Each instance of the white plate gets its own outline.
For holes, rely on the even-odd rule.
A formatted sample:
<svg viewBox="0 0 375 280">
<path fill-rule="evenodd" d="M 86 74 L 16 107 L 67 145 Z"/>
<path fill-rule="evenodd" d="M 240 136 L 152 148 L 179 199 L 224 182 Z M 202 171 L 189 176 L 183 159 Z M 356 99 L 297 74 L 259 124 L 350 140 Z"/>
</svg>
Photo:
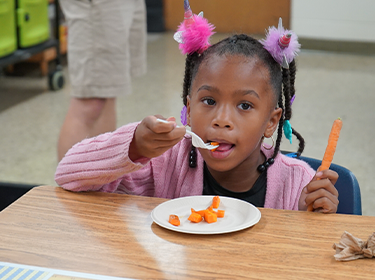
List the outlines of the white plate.
<svg viewBox="0 0 375 280">
<path fill-rule="evenodd" d="M 199 223 L 191 223 L 188 219 L 191 213 L 191 208 L 197 211 L 205 209 L 211 205 L 213 196 L 203 195 L 205 196 L 192 196 L 173 199 L 163 203 L 154 208 L 151 214 L 153 221 L 160 226 L 174 231 L 193 234 L 220 234 L 238 231 L 252 226 L 259 222 L 261 215 L 260 211 L 256 207 L 249 203 L 238 199 L 220 196 L 220 205 L 218 209 L 225 210 L 225 217 L 217 219 L 217 222 L 209 224 L 203 221 Z M 181 226 L 174 226 L 168 222 L 170 214 L 179 215 Z"/>
</svg>

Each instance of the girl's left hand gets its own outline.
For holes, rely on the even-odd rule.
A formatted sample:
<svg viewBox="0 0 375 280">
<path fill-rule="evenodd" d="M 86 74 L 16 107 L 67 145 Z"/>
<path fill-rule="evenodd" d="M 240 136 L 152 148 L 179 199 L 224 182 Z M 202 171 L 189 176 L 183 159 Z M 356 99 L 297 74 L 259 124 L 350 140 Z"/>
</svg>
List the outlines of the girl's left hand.
<svg viewBox="0 0 375 280">
<path fill-rule="evenodd" d="M 338 197 L 338 192 L 334 185 L 338 178 L 338 174 L 334 171 L 330 170 L 318 171 L 308 185 L 306 185 L 302 191 L 299 201 L 299 210 L 307 210 L 308 205 L 312 204 L 314 212 L 331 213 L 336 213 L 339 202 Z"/>
</svg>

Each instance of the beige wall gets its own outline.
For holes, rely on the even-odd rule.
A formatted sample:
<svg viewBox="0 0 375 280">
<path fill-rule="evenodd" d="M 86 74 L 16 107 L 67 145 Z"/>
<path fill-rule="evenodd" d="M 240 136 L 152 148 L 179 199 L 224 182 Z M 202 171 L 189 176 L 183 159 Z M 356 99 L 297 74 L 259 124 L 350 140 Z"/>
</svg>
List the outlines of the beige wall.
<svg viewBox="0 0 375 280">
<path fill-rule="evenodd" d="M 370 42 L 375 42 L 375 0 L 316 0 L 312 1 L 298 0 L 293 0 L 291 8 L 292 13 L 291 18 L 292 29 L 301 37 L 305 38 L 314 39 L 345 41 Z"/>
<path fill-rule="evenodd" d="M 207 19 L 216 26 L 215 31 L 228 33 L 235 32 L 242 32 L 250 34 L 264 34 L 266 29 L 270 26 L 277 26 L 279 17 L 283 18 L 284 27 L 289 28 L 290 24 L 290 0 L 190 0 L 190 5 L 194 13 L 197 14 L 202 11 Z M 183 0 L 164 0 L 164 12 L 166 29 L 174 31 L 183 19 L 184 10 L 183 9 Z"/>
</svg>

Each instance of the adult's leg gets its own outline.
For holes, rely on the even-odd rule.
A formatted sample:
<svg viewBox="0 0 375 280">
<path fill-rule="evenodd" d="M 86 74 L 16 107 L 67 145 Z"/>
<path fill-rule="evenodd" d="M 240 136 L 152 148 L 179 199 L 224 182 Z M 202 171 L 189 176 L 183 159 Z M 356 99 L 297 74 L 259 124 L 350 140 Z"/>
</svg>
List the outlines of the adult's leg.
<svg viewBox="0 0 375 280">
<path fill-rule="evenodd" d="M 60 132 L 58 143 L 58 160 L 60 161 L 69 149 L 75 144 L 86 138 L 88 138 L 107 132 L 116 130 L 116 109 L 115 98 L 75 98 L 73 97 L 70 102 L 69 108 Z"/>
<path fill-rule="evenodd" d="M 68 112 L 61 130 L 58 145 L 58 157 L 59 161 L 73 145 L 87 137 L 92 137 L 105 132 L 112 131 L 116 128 L 115 96 L 130 93 L 131 74 L 135 76 L 145 73 L 146 32 L 145 9 L 143 0 L 124 1 L 120 0 L 109 1 L 105 0 L 87 1 L 65 0 L 60 3 L 67 18 L 69 33 L 68 58 L 72 96 Z M 136 43 L 132 47 L 131 56 L 129 49 L 129 43 Z M 133 35 L 138 33 L 138 37 Z"/>
<path fill-rule="evenodd" d="M 58 160 L 60 161 L 67 151 L 75 144 L 88 137 L 92 137 L 116 129 L 116 111 L 115 96 L 127 93 L 128 74 L 129 70 L 124 67 L 117 66 L 115 62 L 120 60 L 117 56 L 122 56 L 122 51 L 127 49 L 123 42 L 113 42 L 113 37 L 125 37 L 124 42 L 126 42 L 128 37 L 125 26 L 121 32 L 112 32 L 116 27 L 116 19 L 107 23 L 114 13 L 118 17 L 115 11 L 121 1 L 107 1 L 103 0 L 91 1 L 62 0 L 60 3 L 67 22 L 69 31 L 68 42 L 68 62 L 72 96 L 66 116 L 60 132 L 57 148 Z"/>
</svg>

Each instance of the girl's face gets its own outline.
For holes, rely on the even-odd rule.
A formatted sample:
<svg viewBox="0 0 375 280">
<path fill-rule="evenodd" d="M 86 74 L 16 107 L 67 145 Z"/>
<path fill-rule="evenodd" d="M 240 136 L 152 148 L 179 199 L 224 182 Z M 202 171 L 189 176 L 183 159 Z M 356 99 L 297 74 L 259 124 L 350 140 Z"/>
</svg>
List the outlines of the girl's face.
<svg viewBox="0 0 375 280">
<path fill-rule="evenodd" d="M 281 109 L 275 109 L 276 103 L 274 94 L 268 80 L 268 71 L 257 58 L 248 58 L 239 55 L 233 56 L 219 56 L 215 55 L 201 64 L 192 84 L 187 104 L 188 123 L 193 131 L 201 137 L 204 142 L 217 142 L 221 145 L 214 151 L 200 149 L 200 152 L 209 168 L 218 171 L 228 171 L 241 166 L 248 170 L 263 162 L 263 157 L 260 152 L 262 136 L 270 137 L 277 127 L 281 114 Z"/>
</svg>

